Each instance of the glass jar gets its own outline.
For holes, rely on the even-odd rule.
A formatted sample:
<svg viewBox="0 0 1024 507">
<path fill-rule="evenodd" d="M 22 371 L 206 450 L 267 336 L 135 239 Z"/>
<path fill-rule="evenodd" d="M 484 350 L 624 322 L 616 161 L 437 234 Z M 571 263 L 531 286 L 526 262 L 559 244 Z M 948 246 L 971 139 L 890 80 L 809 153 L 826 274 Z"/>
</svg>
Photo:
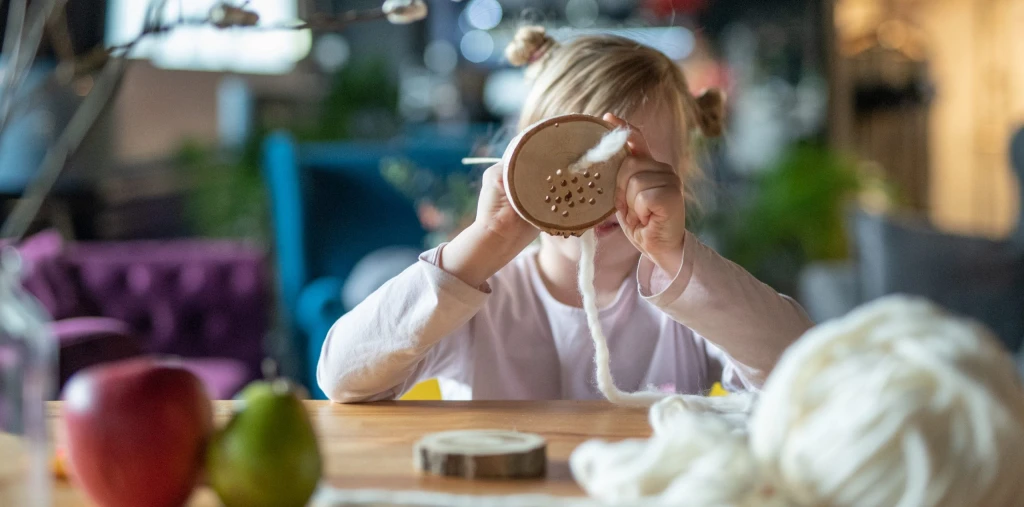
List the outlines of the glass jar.
<svg viewBox="0 0 1024 507">
<path fill-rule="evenodd" d="M 48 443 L 47 404 L 55 387 L 57 355 L 55 341 L 46 325 L 50 320 L 42 307 L 21 285 L 21 261 L 16 249 L 5 247 L 0 253 L 0 506 L 49 507 L 51 495 L 50 449 Z"/>
</svg>

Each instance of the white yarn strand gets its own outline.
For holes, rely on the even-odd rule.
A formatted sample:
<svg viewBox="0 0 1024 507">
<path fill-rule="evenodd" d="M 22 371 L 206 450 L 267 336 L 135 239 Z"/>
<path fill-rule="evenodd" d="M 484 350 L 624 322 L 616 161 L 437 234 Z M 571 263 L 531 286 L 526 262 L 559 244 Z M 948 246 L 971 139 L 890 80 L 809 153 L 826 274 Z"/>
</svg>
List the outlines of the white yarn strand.
<svg viewBox="0 0 1024 507">
<path fill-rule="evenodd" d="M 625 148 L 628 138 L 629 131 L 624 128 L 617 128 L 603 135 L 599 143 L 589 150 L 576 162 L 569 166 L 569 171 L 576 174 L 581 174 L 594 165 L 605 162 L 611 159 Z"/>
<path fill-rule="evenodd" d="M 608 343 L 601 324 L 594 281 L 597 240 L 592 228 L 581 235 L 581 253 L 579 263 L 579 289 L 595 349 L 596 382 L 601 393 L 610 401 L 620 405 L 640 407 L 648 407 L 668 396 L 666 393 L 650 392 L 627 393 L 617 389 L 611 373 Z"/>
<path fill-rule="evenodd" d="M 595 349 L 595 372 L 598 389 L 610 401 L 623 406 L 648 407 L 674 394 L 654 391 L 636 392 L 622 392 L 615 384 L 611 373 L 608 341 L 601 325 L 594 280 L 597 240 L 594 231 L 590 228 L 581 237 L 578 282 L 584 308 Z M 692 396 L 676 397 L 679 403 L 692 408 L 701 407 L 702 411 L 716 412 L 732 420 L 732 424 L 744 425 L 754 401 L 753 395 L 744 395 L 740 398 Z M 593 166 L 610 160 L 625 149 L 628 139 L 629 129 L 619 127 L 603 135 L 599 142 L 569 167 L 570 172 L 582 173 Z"/>
</svg>

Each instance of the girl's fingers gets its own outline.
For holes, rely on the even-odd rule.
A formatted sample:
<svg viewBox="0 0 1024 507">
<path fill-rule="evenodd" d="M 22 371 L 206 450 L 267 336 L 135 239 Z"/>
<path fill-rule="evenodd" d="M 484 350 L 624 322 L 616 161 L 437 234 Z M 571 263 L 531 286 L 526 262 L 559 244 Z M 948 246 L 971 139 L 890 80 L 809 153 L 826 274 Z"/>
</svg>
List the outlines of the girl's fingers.
<svg viewBox="0 0 1024 507">
<path fill-rule="evenodd" d="M 677 214 L 676 207 L 682 208 L 677 190 L 667 186 L 664 187 L 649 188 L 639 192 L 636 196 L 633 202 L 633 211 L 638 217 L 640 223 L 646 227 L 650 222 L 652 218 L 659 217 L 666 220 Z M 680 214 L 681 217 L 685 215 Z"/>
<path fill-rule="evenodd" d="M 627 158 L 627 162 L 621 168 L 617 179 L 616 200 L 616 208 L 628 217 L 632 214 L 637 219 L 629 224 L 632 228 L 641 223 L 647 225 L 649 211 L 637 209 L 635 201 L 638 194 L 647 190 L 656 189 L 664 189 L 673 194 L 678 199 L 682 199 L 681 182 L 676 174 L 670 170 L 664 170 L 663 164 L 637 159 Z"/>
<path fill-rule="evenodd" d="M 603 117 L 604 120 L 620 128 L 626 128 L 629 133 L 627 139 L 627 145 L 632 155 L 639 157 L 651 158 L 651 154 L 649 146 L 640 129 L 626 121 L 610 113 L 606 113 Z"/>
<path fill-rule="evenodd" d="M 650 223 L 651 217 L 659 213 L 667 215 L 671 215 L 675 206 L 682 203 L 682 181 L 671 166 L 656 161 L 652 158 L 648 144 L 639 129 L 611 113 L 604 115 L 603 119 L 618 128 L 625 128 L 630 131 L 626 143 L 632 155 L 625 158 L 617 173 L 615 202 L 617 218 L 627 235 L 641 251 L 643 246 L 636 242 L 642 241 L 641 231 Z"/>
<path fill-rule="evenodd" d="M 664 174 L 669 177 L 678 180 L 678 176 L 673 170 L 671 166 L 648 159 L 644 159 L 633 157 L 626 157 L 620 166 L 619 171 L 616 177 L 616 195 L 625 197 L 628 184 L 631 179 L 638 174 L 647 172 Z"/>
<path fill-rule="evenodd" d="M 615 212 L 616 218 L 619 223 L 621 227 L 628 231 L 628 228 L 626 228 L 627 222 L 627 216 L 628 210 L 620 209 Z"/>
<path fill-rule="evenodd" d="M 638 216 L 632 208 L 627 210 L 626 217 L 626 225 L 628 230 L 632 230 L 639 226 L 641 222 Z"/>
<path fill-rule="evenodd" d="M 640 236 L 637 233 L 637 227 L 629 225 L 631 219 L 635 220 L 635 216 L 631 218 L 628 210 L 616 211 L 616 217 L 625 235 L 638 250 L 643 251 L 643 244 L 635 240 Z"/>
<path fill-rule="evenodd" d="M 500 162 L 485 170 L 482 177 L 484 186 L 493 185 L 503 187 L 503 168 Z"/>
<path fill-rule="evenodd" d="M 624 196 L 627 207 L 632 208 L 636 208 L 637 204 L 637 197 L 643 192 L 656 189 L 674 190 L 680 195 L 678 179 L 669 174 L 653 172 L 641 172 L 634 175 L 627 184 L 626 190 Z"/>
<path fill-rule="evenodd" d="M 647 226 L 652 218 L 660 218 L 660 221 L 670 221 L 675 215 L 684 216 L 681 212 L 683 206 L 678 192 L 670 187 L 661 187 L 642 191 L 634 199 L 634 208 L 644 226 Z"/>
<path fill-rule="evenodd" d="M 603 120 L 612 124 L 617 127 L 622 127 L 629 128 L 629 123 L 622 119 L 611 113 L 605 113 L 602 118 Z"/>
</svg>

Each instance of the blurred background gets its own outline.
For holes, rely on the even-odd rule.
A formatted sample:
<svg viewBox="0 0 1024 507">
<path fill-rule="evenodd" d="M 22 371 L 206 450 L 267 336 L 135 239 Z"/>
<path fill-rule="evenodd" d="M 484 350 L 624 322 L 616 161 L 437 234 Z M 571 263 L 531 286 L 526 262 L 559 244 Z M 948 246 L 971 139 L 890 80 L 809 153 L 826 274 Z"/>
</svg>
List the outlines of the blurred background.
<svg viewBox="0 0 1024 507">
<path fill-rule="evenodd" d="M 260 373 L 267 357 L 319 397 L 313 375 L 323 337 L 335 319 L 415 259 L 419 252 L 451 237 L 470 221 L 481 168 L 460 165 L 462 156 L 501 154 L 527 89 L 520 69 L 510 68 L 502 53 L 518 26 L 542 23 L 560 40 L 595 31 L 618 33 L 659 49 L 683 66 L 694 92 L 721 86 L 729 95 L 727 134 L 702 144 L 700 161 L 707 175 L 690 228 L 707 243 L 773 287 L 800 300 L 816 321 L 835 317 L 868 300 L 893 292 L 920 294 L 990 325 L 1012 352 L 1024 341 L 1024 229 L 1021 225 L 1024 155 L 1024 0 L 427 0 L 430 15 L 415 24 L 357 23 L 336 31 L 251 31 L 190 27 L 152 37 L 139 45 L 113 105 L 97 122 L 49 197 L 20 249 L 30 261 L 24 283 L 58 321 L 62 378 L 88 364 L 141 353 L 180 356 L 202 376 L 217 397 L 226 397 Z M 26 106 L 0 140 L 0 185 L 7 213 L 24 192 L 47 148 L 95 82 L 88 73 L 56 87 L 44 80 L 66 54 L 125 43 L 141 31 L 148 7 L 143 0 L 69 0 L 65 45 L 46 39 L 28 80 L 50 88 Z M 245 4 L 269 24 L 336 16 L 347 10 L 380 7 L 374 0 L 253 0 Z M 164 5 L 170 17 L 210 11 L 213 0 L 171 0 Z"/>
</svg>

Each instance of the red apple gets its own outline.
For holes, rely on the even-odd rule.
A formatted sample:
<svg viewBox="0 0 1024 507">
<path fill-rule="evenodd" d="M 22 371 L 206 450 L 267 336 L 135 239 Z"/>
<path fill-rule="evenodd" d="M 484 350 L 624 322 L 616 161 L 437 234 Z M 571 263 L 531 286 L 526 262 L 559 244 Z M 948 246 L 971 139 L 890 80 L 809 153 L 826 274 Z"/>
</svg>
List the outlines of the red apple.
<svg viewBox="0 0 1024 507">
<path fill-rule="evenodd" d="M 86 369 L 74 375 L 65 386 L 63 412 L 68 441 L 67 450 L 74 478 L 93 500 L 103 507 L 179 507 L 187 501 L 199 477 L 205 453 L 205 447 L 213 429 L 211 403 L 200 380 L 187 370 L 150 359 L 131 359 Z"/>
</svg>

